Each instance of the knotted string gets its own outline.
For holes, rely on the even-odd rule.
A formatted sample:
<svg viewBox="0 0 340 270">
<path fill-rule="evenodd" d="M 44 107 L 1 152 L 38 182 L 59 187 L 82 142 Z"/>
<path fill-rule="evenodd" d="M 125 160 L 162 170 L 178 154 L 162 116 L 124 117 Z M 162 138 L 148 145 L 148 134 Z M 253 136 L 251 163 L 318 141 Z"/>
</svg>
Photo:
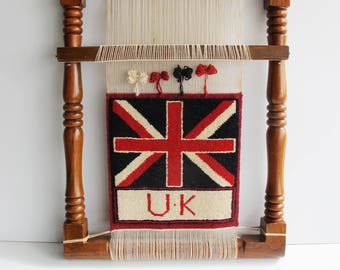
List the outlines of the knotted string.
<svg viewBox="0 0 340 270">
<path fill-rule="evenodd" d="M 180 94 L 182 95 L 184 94 L 183 85 L 183 81 L 186 80 L 190 80 L 192 77 L 193 69 L 187 66 L 183 66 L 185 67 L 182 69 L 179 64 L 174 70 L 173 75 L 177 80 L 178 83 L 180 83 Z"/>
<path fill-rule="evenodd" d="M 132 69 L 128 71 L 128 77 L 127 79 L 128 83 L 134 85 L 134 89 L 136 96 L 139 96 L 140 92 L 140 85 L 145 85 L 148 81 L 148 75 L 144 72 L 140 72 L 134 69 Z"/>
<path fill-rule="evenodd" d="M 204 89 L 204 93 L 206 97 L 208 95 L 207 84 L 207 80 L 209 75 L 213 75 L 218 73 L 217 69 L 212 65 L 207 65 L 199 64 L 196 70 L 196 75 L 200 77 L 204 75 L 205 75 Z"/>
<path fill-rule="evenodd" d="M 169 80 L 169 76 L 168 72 L 164 71 L 160 72 L 162 73 L 157 72 L 153 72 L 151 73 L 149 82 L 152 83 L 156 83 L 156 88 L 159 94 L 161 95 L 163 92 L 163 90 L 160 81 L 162 80 L 167 81 Z"/>
</svg>

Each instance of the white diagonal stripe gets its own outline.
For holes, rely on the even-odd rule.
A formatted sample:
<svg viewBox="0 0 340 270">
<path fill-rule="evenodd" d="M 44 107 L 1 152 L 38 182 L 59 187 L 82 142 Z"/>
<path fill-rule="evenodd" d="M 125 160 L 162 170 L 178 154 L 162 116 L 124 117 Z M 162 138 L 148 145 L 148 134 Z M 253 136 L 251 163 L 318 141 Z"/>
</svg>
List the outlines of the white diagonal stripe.
<svg viewBox="0 0 340 270">
<path fill-rule="evenodd" d="M 147 120 L 143 115 L 138 112 L 131 104 L 124 100 L 116 100 L 117 103 L 121 106 L 139 123 L 156 139 L 164 139 L 164 138 L 159 131 L 154 128 Z"/>
<path fill-rule="evenodd" d="M 185 152 L 184 154 L 194 163 L 207 175 L 215 182 L 220 186 L 223 187 L 231 187 L 232 185 L 221 176 L 214 171 L 209 165 L 200 158 L 195 153 Z"/>
<path fill-rule="evenodd" d="M 236 113 L 236 103 L 235 101 L 221 114 L 199 134 L 196 138 L 197 139 L 207 139 L 215 133 L 231 116 Z"/>
<path fill-rule="evenodd" d="M 153 155 L 155 153 L 149 152 L 144 152 L 137 157 L 126 167 L 119 173 L 115 176 L 115 185 L 117 186 L 119 185 L 132 173 L 147 159 Z"/>
</svg>

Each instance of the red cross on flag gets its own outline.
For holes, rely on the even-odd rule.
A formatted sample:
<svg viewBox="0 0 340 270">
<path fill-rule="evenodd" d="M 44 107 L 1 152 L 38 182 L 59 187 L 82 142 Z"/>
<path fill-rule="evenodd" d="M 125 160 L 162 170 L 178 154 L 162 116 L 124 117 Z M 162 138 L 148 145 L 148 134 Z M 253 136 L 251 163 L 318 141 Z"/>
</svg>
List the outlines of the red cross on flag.
<svg viewBox="0 0 340 270">
<path fill-rule="evenodd" d="M 234 182 L 234 176 L 224 167 L 208 154 L 211 153 L 234 153 L 236 148 L 236 138 L 216 139 L 209 139 L 210 136 L 236 112 L 236 106 L 235 101 L 222 101 L 217 108 L 204 118 L 184 137 L 182 128 L 183 122 L 183 101 L 167 101 L 166 105 L 167 111 L 166 136 L 164 137 L 149 123 L 147 119 L 125 100 L 116 100 L 113 104 L 113 111 L 121 117 L 141 138 L 114 138 L 114 151 L 118 153 L 141 153 L 138 157 L 131 162 L 124 170 L 115 176 L 115 182 L 117 187 L 125 187 L 130 185 L 144 172 L 160 158 L 166 154 L 166 187 L 183 187 L 182 173 L 183 169 L 183 155 L 185 155 L 213 180 L 221 187 L 232 186 Z"/>
</svg>

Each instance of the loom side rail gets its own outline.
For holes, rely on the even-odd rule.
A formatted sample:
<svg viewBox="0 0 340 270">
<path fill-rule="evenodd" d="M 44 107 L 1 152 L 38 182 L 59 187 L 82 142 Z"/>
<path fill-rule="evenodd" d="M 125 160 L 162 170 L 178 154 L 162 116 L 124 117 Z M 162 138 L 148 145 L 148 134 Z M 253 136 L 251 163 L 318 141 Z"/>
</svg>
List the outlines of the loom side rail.
<svg viewBox="0 0 340 270">
<path fill-rule="evenodd" d="M 82 171 L 83 132 L 82 126 L 83 124 L 82 101 L 83 95 L 81 69 L 81 63 L 65 63 L 64 68 L 64 85 L 63 89 L 64 107 L 64 140 L 66 167 L 66 219 L 64 223 L 64 240 L 68 240 L 76 238 L 82 238 L 86 236 L 88 232 L 87 220 L 85 214 L 85 199 L 83 186 Z M 85 1 L 81 0 L 61 0 L 60 2 L 64 9 L 64 39 L 65 47 L 80 47 L 82 40 L 82 10 L 85 6 Z"/>
<path fill-rule="evenodd" d="M 289 52 L 286 46 L 286 23 L 287 9 L 290 4 L 290 0 L 264 0 L 264 5 L 268 12 L 268 46 L 261 46 L 253 49 L 258 51 L 258 58 L 269 60 L 268 86 L 267 90 L 268 108 L 267 152 L 268 160 L 268 173 L 266 193 L 265 214 L 260 223 L 261 233 L 256 235 L 243 235 L 238 240 L 238 258 L 270 258 L 283 256 L 285 252 L 286 230 L 286 225 L 283 218 L 284 196 L 284 180 L 283 176 L 286 138 L 286 108 L 285 104 L 286 96 L 285 61 L 288 57 Z M 99 47 L 81 47 L 82 37 L 82 10 L 85 6 L 85 0 L 59 0 L 64 10 L 64 34 L 65 48 L 58 48 L 58 61 L 65 62 L 64 71 L 64 90 L 63 95 L 65 103 L 64 108 L 64 140 L 67 178 L 66 176 L 66 219 L 64 223 L 64 240 L 82 239 L 88 235 L 88 227 L 85 212 L 85 197 L 83 187 L 82 172 L 83 126 L 82 100 L 83 94 L 82 85 L 81 66 L 80 62 L 92 60 Z M 110 241 L 109 237 L 99 237 L 84 243 L 64 243 L 64 257 L 71 259 L 110 259 L 110 253 L 109 249 Z"/>
</svg>

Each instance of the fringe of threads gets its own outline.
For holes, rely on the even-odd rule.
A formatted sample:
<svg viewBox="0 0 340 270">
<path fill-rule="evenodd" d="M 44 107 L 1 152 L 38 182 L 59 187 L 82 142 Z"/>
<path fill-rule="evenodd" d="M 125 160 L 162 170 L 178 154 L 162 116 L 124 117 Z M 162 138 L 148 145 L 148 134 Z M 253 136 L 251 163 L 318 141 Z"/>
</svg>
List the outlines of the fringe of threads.
<svg viewBox="0 0 340 270">
<path fill-rule="evenodd" d="M 238 248 L 237 241 L 237 228 L 233 227 L 228 229 L 192 230 L 117 230 L 112 232 L 110 247 L 110 252 L 112 260 L 170 260 L 193 259 L 232 259 L 237 258 L 237 252 Z"/>
<path fill-rule="evenodd" d="M 249 46 L 243 45 L 102 45 L 98 50 L 95 61 L 100 62 L 123 61 L 133 61 L 146 60 L 150 61 L 171 60 L 246 60 L 250 60 L 251 56 Z"/>
</svg>

